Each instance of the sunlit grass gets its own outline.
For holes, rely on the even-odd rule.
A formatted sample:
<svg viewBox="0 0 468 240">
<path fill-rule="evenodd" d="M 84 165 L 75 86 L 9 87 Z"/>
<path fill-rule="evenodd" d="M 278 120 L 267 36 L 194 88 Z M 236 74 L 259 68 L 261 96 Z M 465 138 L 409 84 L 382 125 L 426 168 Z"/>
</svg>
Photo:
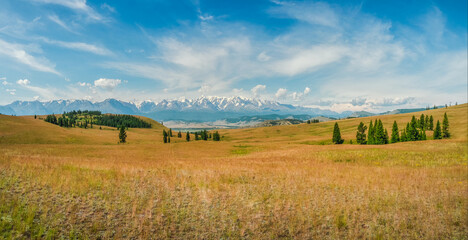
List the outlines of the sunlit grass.
<svg viewBox="0 0 468 240">
<path fill-rule="evenodd" d="M 449 114 L 453 138 L 448 140 L 409 142 L 381 146 L 341 145 L 330 145 L 333 123 L 232 130 L 220 131 L 225 137 L 222 142 L 190 141 L 174 137 L 171 144 L 162 144 L 162 125 L 151 129 L 129 129 L 128 144 L 117 144 L 117 131 L 93 129 L 66 129 L 28 117 L 14 117 L 0 116 L 0 238 L 117 238 L 236 239 L 274 239 L 285 238 L 308 239 L 343 239 L 347 238 L 390 239 L 466 239 L 468 235 L 468 169 L 466 124 L 467 104 L 458 107 L 428 111 L 438 120 L 446 110 Z M 359 119 L 338 121 L 345 140 L 353 138 Z M 401 124 L 410 120 L 411 114 L 380 117 L 389 130 L 394 118 Z"/>
</svg>

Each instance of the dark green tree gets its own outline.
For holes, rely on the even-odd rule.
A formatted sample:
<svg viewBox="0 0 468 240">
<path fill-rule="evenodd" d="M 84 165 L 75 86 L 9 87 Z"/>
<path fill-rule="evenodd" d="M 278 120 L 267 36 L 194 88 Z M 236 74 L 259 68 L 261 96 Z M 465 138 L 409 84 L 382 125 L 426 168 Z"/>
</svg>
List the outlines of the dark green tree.
<svg viewBox="0 0 468 240">
<path fill-rule="evenodd" d="M 171 137 L 169 135 L 167 138 L 167 143 L 170 143 L 171 141 Z"/>
<path fill-rule="evenodd" d="M 214 132 L 212 138 L 213 136 L 213 141 L 220 141 L 220 135 L 218 131 Z"/>
<path fill-rule="evenodd" d="M 37 119 L 37 115 L 34 115 L 34 119 Z"/>
<path fill-rule="evenodd" d="M 406 138 L 407 134 L 406 133 L 406 129 L 404 128 L 401 133 L 400 141 L 402 142 L 406 142 L 407 141 Z"/>
<path fill-rule="evenodd" d="M 392 128 L 392 130 L 391 143 L 395 143 L 400 141 L 399 131 L 398 126 L 396 121 L 394 121 Z"/>
<path fill-rule="evenodd" d="M 427 131 L 429 128 L 429 117 L 427 114 L 425 117 L 425 127 Z"/>
<path fill-rule="evenodd" d="M 178 134 L 178 138 L 182 138 L 182 134 L 180 130 L 179 130 Z"/>
<path fill-rule="evenodd" d="M 435 131 L 434 129 L 433 139 L 442 139 L 442 134 L 439 119 L 436 124 Z"/>
<path fill-rule="evenodd" d="M 381 145 L 381 144 L 385 144 L 385 131 L 382 124 L 381 120 L 378 120 L 378 121 L 374 127 L 376 128 L 375 135 L 374 144 Z"/>
<path fill-rule="evenodd" d="M 366 134 L 367 126 L 365 126 L 363 122 L 360 122 L 360 125 L 359 123 L 356 135 L 356 142 L 359 144 L 365 144 L 367 143 L 366 138 Z"/>
<path fill-rule="evenodd" d="M 127 135 L 125 129 L 125 127 L 123 126 L 120 127 L 119 135 L 119 139 L 120 143 L 125 143 L 126 141 Z"/>
<path fill-rule="evenodd" d="M 425 115 L 423 114 L 421 114 L 419 122 L 419 125 L 421 130 L 425 130 L 426 129 L 425 122 Z"/>
<path fill-rule="evenodd" d="M 434 120 L 432 114 L 429 119 L 429 124 L 428 129 L 432 131 L 433 129 L 434 131 Z"/>
<path fill-rule="evenodd" d="M 163 142 L 166 143 L 168 142 L 168 134 L 163 128 Z"/>
<path fill-rule="evenodd" d="M 444 117 L 442 125 L 442 138 L 450 138 L 450 134 L 451 135 L 449 131 L 449 123 L 447 114 L 445 112 Z"/>
<path fill-rule="evenodd" d="M 169 137 L 172 137 L 173 136 L 171 127 L 169 130 L 169 134 L 168 132 Z"/>
<path fill-rule="evenodd" d="M 195 134 L 195 140 L 199 140 L 199 137 L 198 132 L 195 132 L 194 136 Z"/>
<path fill-rule="evenodd" d="M 190 134 L 188 131 L 186 134 L 186 140 L 187 142 L 190 141 Z"/>
<path fill-rule="evenodd" d="M 333 143 L 338 144 L 342 144 L 344 141 L 345 140 L 341 138 L 341 135 L 339 127 L 337 122 L 335 122 L 333 133 L 333 137 L 332 139 Z"/>
<path fill-rule="evenodd" d="M 374 144 L 375 134 L 372 120 L 371 120 L 369 125 L 368 138 L 367 144 Z"/>
<path fill-rule="evenodd" d="M 413 116 L 411 122 L 410 121 L 409 125 L 406 130 L 407 132 L 407 141 L 415 141 L 420 140 L 419 131 L 416 129 L 418 128 L 417 125 L 418 125 L 416 119 L 413 114 Z"/>
</svg>

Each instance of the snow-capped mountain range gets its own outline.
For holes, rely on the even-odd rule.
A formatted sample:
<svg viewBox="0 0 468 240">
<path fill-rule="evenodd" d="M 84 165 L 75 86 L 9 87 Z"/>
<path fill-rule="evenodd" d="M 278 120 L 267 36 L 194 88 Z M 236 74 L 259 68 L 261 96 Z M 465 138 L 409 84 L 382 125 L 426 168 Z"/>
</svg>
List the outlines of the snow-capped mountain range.
<svg viewBox="0 0 468 240">
<path fill-rule="evenodd" d="M 44 102 L 36 101 L 16 101 L 10 104 L 4 106 L 0 106 L 0 113 L 10 115 L 39 115 L 68 112 L 74 110 L 98 110 L 104 113 L 125 114 L 130 114 L 147 116 L 159 121 L 174 120 L 197 121 L 214 121 L 222 119 L 244 116 L 275 114 L 306 114 L 312 116 L 324 116 L 328 117 L 341 118 L 349 116 L 352 112 L 347 112 L 339 113 L 328 110 L 323 110 L 316 108 L 309 108 L 280 103 L 275 101 L 237 97 L 202 97 L 195 99 L 163 100 L 159 102 L 149 101 L 137 102 L 139 103 L 126 102 L 114 99 L 109 99 L 99 102 L 93 102 L 86 100 L 56 100 Z"/>
</svg>

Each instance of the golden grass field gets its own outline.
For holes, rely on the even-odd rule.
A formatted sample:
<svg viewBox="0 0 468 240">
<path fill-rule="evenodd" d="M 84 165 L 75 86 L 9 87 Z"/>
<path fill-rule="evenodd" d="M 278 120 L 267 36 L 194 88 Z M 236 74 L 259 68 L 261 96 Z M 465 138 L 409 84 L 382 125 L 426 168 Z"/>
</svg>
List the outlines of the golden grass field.
<svg viewBox="0 0 468 240">
<path fill-rule="evenodd" d="M 292 239 L 468 239 L 468 185 L 467 122 L 468 104 L 415 113 L 418 118 L 421 113 L 433 115 L 436 120 L 443 120 L 443 114 L 447 112 L 453 137 L 447 140 L 409 142 L 377 146 L 349 144 L 349 139 L 355 141 L 356 128 L 360 121 L 367 123 L 375 117 L 338 120 L 345 145 L 331 145 L 333 122 L 219 131 L 224 137 L 221 142 L 188 141 L 174 137 L 171 144 L 162 144 L 162 126 L 153 121 L 153 129 L 129 129 L 127 144 L 118 144 L 118 131 L 112 128 L 72 129 L 61 128 L 30 116 L 18 117 L 0 115 L 0 238 L 12 239 L 83 239 Z M 379 116 L 390 134 L 394 119 L 403 128 L 413 114 Z"/>
</svg>

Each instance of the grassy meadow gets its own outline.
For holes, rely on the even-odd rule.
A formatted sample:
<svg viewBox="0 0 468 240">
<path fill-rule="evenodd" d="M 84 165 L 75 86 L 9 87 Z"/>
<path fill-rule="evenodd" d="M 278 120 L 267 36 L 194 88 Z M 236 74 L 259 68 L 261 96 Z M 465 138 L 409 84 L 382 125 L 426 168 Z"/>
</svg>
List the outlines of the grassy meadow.
<svg viewBox="0 0 468 240">
<path fill-rule="evenodd" d="M 185 141 L 185 133 L 181 139 L 173 137 L 170 144 L 162 144 L 163 126 L 151 120 L 152 129 L 128 129 L 127 144 L 118 144 L 118 131 L 113 128 L 96 126 L 92 129 L 62 128 L 30 116 L 18 117 L 0 115 L 0 239 L 168 239 L 427 239 L 468 239 L 468 183 L 467 124 L 468 104 L 414 113 L 418 118 L 421 113 L 432 115 L 442 122 L 444 112 L 448 114 L 452 139 L 433 140 L 382 145 L 364 145 L 350 144 L 349 139 L 355 141 L 356 130 L 360 120 L 367 124 L 376 117 L 338 120 L 345 145 L 331 145 L 333 122 L 228 130 L 221 130 L 222 141 Z M 397 121 L 401 130 L 410 120 L 413 114 L 379 116 L 390 135 L 393 121 Z M 427 131 L 428 138 L 432 139 L 432 131 Z"/>
</svg>

